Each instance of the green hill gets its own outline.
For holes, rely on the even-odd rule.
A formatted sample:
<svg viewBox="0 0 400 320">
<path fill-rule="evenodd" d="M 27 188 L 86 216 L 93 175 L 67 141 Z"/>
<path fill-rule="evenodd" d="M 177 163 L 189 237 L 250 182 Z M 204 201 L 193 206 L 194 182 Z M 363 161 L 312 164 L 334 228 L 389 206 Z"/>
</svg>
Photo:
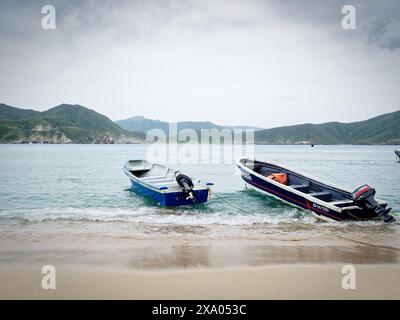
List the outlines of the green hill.
<svg viewBox="0 0 400 320">
<path fill-rule="evenodd" d="M 17 120 L 34 116 L 39 114 L 40 112 L 29 109 L 21 109 L 9 106 L 5 104 L 0 104 L 0 119 Z"/>
<path fill-rule="evenodd" d="M 331 122 L 322 124 L 306 124 L 281 127 L 256 131 L 255 134 L 255 142 L 259 144 L 307 144 L 311 143 L 316 144 L 400 144 L 400 111 L 386 114 L 363 121 L 350 123 Z"/>
<path fill-rule="evenodd" d="M 79 105 L 75 105 L 63 104 L 42 112 L 17 108 L 2 104 L 0 104 L 0 143 L 26 143 L 30 142 L 37 143 L 140 143 L 144 139 L 138 134 L 124 130 L 106 117 L 94 111 Z"/>
</svg>

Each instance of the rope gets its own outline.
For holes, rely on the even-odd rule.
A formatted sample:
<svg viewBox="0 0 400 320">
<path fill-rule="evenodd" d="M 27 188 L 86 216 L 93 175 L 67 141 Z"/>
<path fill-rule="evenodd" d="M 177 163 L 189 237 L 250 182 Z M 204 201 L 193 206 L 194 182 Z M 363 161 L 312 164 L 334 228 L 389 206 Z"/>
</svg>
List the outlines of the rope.
<svg viewBox="0 0 400 320">
<path fill-rule="evenodd" d="M 389 246 L 381 245 L 377 245 L 361 241 L 357 240 L 356 240 L 339 235 L 336 235 L 340 238 L 342 238 L 352 242 L 369 246 L 376 247 L 384 249 L 400 251 L 400 248 Z"/>
<path fill-rule="evenodd" d="M 223 197 L 218 195 L 215 191 L 212 191 L 212 192 L 216 197 L 217 198 L 219 199 L 227 205 L 236 209 L 240 211 L 249 215 L 251 215 L 253 214 L 237 206 L 232 204 L 233 203 L 230 203 L 224 199 L 223 198 Z"/>
</svg>

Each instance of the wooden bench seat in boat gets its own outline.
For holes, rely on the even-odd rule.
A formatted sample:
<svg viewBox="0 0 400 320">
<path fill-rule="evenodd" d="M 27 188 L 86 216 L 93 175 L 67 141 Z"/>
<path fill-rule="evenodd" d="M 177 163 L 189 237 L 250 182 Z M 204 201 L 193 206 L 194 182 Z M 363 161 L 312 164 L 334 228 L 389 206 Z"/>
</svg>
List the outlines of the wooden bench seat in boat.
<svg viewBox="0 0 400 320">
<path fill-rule="evenodd" d="M 330 192 L 326 191 L 322 191 L 320 192 L 314 192 L 308 193 L 308 195 L 328 202 L 332 195 Z"/>
<path fill-rule="evenodd" d="M 168 172 L 169 174 L 170 169 L 166 169 L 164 173 L 162 175 L 156 176 L 144 176 L 137 179 L 141 180 L 151 181 L 165 178 L 170 177 L 168 177 Z"/>
<path fill-rule="evenodd" d="M 167 178 L 167 175 L 161 175 L 159 176 L 142 177 L 138 179 L 140 180 L 147 180 L 149 181 L 162 179 Z"/>
<path fill-rule="evenodd" d="M 349 199 L 344 199 L 340 200 L 330 201 L 329 203 L 335 206 L 343 207 L 347 205 L 354 204 L 354 201 Z"/>
<path fill-rule="evenodd" d="M 303 192 L 307 192 L 307 191 L 309 188 L 309 184 L 300 184 L 296 185 L 294 184 L 292 185 L 287 185 L 290 187 L 299 191 Z"/>
<path fill-rule="evenodd" d="M 171 182 L 155 183 L 154 185 L 159 187 L 164 186 L 178 186 L 177 182 L 175 181 L 169 181 Z"/>
<path fill-rule="evenodd" d="M 162 178 L 158 179 L 153 179 L 149 180 L 143 179 L 142 181 L 146 183 L 153 184 L 158 184 L 171 182 L 175 182 L 175 180 L 171 178 Z"/>
</svg>

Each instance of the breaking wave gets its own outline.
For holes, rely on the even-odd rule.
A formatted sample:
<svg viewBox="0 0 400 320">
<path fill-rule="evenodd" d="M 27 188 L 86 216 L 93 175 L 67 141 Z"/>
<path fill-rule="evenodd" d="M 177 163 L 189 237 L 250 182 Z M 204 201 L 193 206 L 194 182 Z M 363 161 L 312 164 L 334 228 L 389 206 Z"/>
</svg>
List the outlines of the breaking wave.
<svg viewBox="0 0 400 320">
<path fill-rule="evenodd" d="M 101 207 L 82 208 L 66 207 L 50 207 L 38 209 L 2 211 L 1 215 L 1 219 L 20 219 L 31 222 L 58 221 L 62 220 L 77 221 L 108 222 L 120 222 L 158 224 L 199 225 L 239 225 L 241 226 L 259 224 L 272 224 L 285 223 L 310 222 L 315 219 L 306 216 L 299 210 L 290 208 L 280 215 L 271 215 L 258 213 L 252 214 L 243 214 L 231 213 L 224 211 L 215 211 L 209 210 L 201 212 L 182 210 L 172 210 L 161 208 L 151 208 L 145 207 L 135 208 L 129 207 L 123 208 Z"/>
<path fill-rule="evenodd" d="M 23 210 L 24 209 L 3 211 L 0 212 L 0 220 L 16 219 L 31 222 L 61 221 L 90 222 L 124 222 L 137 224 L 162 225 L 195 225 L 199 226 L 216 225 L 242 226 L 263 225 L 263 224 L 276 225 L 280 224 L 311 225 L 317 224 L 321 227 L 340 227 L 345 228 L 351 226 L 363 227 L 382 226 L 381 221 L 333 222 L 321 222 L 311 216 L 308 212 L 288 207 L 283 210 L 281 208 L 278 215 L 274 210 L 270 212 L 249 214 L 230 212 L 226 210 L 180 210 L 157 207 L 92 207 L 86 208 L 64 207 L 48 207 L 46 208 Z"/>
</svg>

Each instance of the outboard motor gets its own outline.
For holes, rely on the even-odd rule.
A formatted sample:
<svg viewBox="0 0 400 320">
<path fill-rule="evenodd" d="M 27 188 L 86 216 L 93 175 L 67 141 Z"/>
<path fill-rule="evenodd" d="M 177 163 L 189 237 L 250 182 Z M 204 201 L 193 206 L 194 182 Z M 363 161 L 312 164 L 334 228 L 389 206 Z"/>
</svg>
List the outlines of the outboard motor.
<svg viewBox="0 0 400 320">
<path fill-rule="evenodd" d="M 352 192 L 352 197 L 356 204 L 361 207 L 374 212 L 378 215 L 377 216 L 385 222 L 394 222 L 395 220 L 392 215 L 388 214 L 391 208 L 386 209 L 379 204 L 374 197 L 375 193 L 376 193 L 375 189 L 367 185 L 363 185 Z"/>
<path fill-rule="evenodd" d="M 178 171 L 175 172 L 175 177 L 178 184 L 181 187 L 184 194 L 186 198 L 186 200 L 191 199 L 195 202 L 195 198 L 193 194 L 193 189 L 194 185 L 192 179 L 189 177 L 183 174 L 182 174 Z"/>
</svg>

